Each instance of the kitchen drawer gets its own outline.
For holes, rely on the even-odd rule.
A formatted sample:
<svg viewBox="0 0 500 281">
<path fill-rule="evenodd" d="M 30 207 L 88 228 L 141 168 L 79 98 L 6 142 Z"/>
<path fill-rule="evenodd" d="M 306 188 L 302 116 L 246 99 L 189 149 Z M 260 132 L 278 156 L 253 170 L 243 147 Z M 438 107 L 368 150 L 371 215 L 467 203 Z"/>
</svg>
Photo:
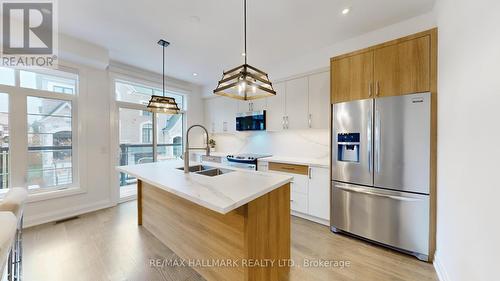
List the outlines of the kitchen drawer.
<svg viewBox="0 0 500 281">
<path fill-rule="evenodd" d="M 298 212 L 305 213 L 309 212 L 308 211 L 308 198 L 307 194 L 304 194 L 293 192 L 291 194 L 291 210 Z"/>
<path fill-rule="evenodd" d="M 309 173 L 309 167 L 305 165 L 288 164 L 284 163 L 273 162 L 269 162 L 269 170 L 282 172 L 295 174 L 304 175 L 308 175 Z"/>
</svg>

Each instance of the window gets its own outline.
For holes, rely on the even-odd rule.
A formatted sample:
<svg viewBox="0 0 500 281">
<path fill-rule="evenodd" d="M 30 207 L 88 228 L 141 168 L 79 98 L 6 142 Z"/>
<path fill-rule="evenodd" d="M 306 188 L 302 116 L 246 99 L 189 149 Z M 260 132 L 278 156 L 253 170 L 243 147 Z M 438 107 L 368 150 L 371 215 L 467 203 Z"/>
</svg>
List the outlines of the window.
<svg viewBox="0 0 500 281">
<path fill-rule="evenodd" d="M 118 101 L 136 104 L 143 104 L 147 105 L 147 101 L 149 101 L 151 95 L 163 95 L 162 91 L 163 90 L 134 83 L 117 80 L 115 83 L 116 100 Z M 181 109 L 183 109 L 183 96 L 178 94 L 170 93 L 172 92 L 167 91 L 165 96 L 173 97 L 176 101 Z"/>
<path fill-rule="evenodd" d="M 166 160 L 177 159 L 182 155 L 182 144 L 183 128 L 182 115 L 177 115 L 157 114 L 158 148 L 158 161 L 162 161 Z"/>
<path fill-rule="evenodd" d="M 8 110 L 9 110 L 8 106 L 9 104 L 8 95 L 4 93 L 0 93 L 0 193 L 3 189 L 7 189 L 9 186 L 9 137 Z"/>
<path fill-rule="evenodd" d="M 15 86 L 15 70 L 13 69 L 2 67 L 0 67 L 0 84 L 5 85 L 11 86 Z"/>
<path fill-rule="evenodd" d="M 141 127 L 142 143 L 152 143 L 153 135 L 153 127 L 151 123 L 144 123 L 146 124 L 142 124 Z"/>
<path fill-rule="evenodd" d="M 47 91 L 68 94 L 76 94 L 77 84 L 77 80 L 78 76 L 76 74 L 53 70 L 47 71 L 39 71 L 35 72 L 22 70 L 20 72 L 20 87 Z"/>
<path fill-rule="evenodd" d="M 73 179 L 72 170 L 72 105 L 70 101 L 43 98 L 28 96 L 27 101 L 28 125 L 27 133 L 28 137 L 28 186 L 33 189 L 35 188 L 50 187 L 71 184 Z"/>
<path fill-rule="evenodd" d="M 78 186 L 78 152 L 75 132 L 77 118 L 76 114 L 78 87 L 78 74 L 49 69 L 24 70 L 5 68 L 0 68 L 0 113 L 0 190 L 9 187 L 14 182 L 27 185 L 30 191 L 42 192 Z M 13 150 L 8 143 L 26 144 L 26 147 L 18 147 Z M 9 121 L 25 123 L 27 127 L 9 125 Z M 11 168 L 9 163 L 16 163 L 16 169 Z M 9 107 L 19 109 L 8 111 Z M 22 108 L 26 110 L 18 110 Z"/>
</svg>

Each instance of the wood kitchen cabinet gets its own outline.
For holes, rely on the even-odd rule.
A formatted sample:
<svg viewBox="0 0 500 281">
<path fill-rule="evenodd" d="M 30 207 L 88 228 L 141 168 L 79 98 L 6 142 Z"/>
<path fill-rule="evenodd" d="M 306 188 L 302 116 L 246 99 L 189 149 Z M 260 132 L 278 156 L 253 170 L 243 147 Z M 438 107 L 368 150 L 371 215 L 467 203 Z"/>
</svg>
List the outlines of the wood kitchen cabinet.
<svg viewBox="0 0 500 281">
<path fill-rule="evenodd" d="M 421 37 L 374 50 L 374 80 L 377 97 L 393 96 L 430 91 L 430 36 Z"/>
<path fill-rule="evenodd" d="M 331 97 L 332 103 L 336 103 L 364 99 L 372 97 L 373 85 L 373 52 L 366 52 L 363 53 L 331 60 Z"/>
<path fill-rule="evenodd" d="M 431 31 L 396 40 L 352 53 L 339 56 L 331 59 L 331 102 L 335 103 L 372 98 L 402 95 L 420 92 L 426 92 L 431 90 Z"/>
</svg>

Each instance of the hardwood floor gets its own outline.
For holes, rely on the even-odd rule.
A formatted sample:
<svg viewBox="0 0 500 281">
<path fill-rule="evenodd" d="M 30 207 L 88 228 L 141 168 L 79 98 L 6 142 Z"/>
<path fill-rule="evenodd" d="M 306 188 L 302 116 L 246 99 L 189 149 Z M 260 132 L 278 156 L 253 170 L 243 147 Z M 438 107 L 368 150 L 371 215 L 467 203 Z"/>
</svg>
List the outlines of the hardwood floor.
<svg viewBox="0 0 500 281">
<path fill-rule="evenodd" d="M 29 228 L 24 231 L 24 281 L 64 281 L 139 280 L 158 281 L 163 280 L 188 281 L 203 280 L 196 272 L 187 266 L 165 267 L 150 267 L 150 259 L 175 259 L 177 256 L 146 230 L 137 226 L 136 211 L 136 202 L 132 201 L 118 206 L 81 216 L 77 219 L 55 224 L 47 224 Z M 431 264 L 421 262 L 412 257 L 408 256 L 341 235 L 331 234 L 327 227 L 294 217 L 292 221 L 292 258 L 297 266 L 292 267 L 290 281 L 320 280 L 331 281 L 356 280 L 366 281 L 406 280 L 438 280 Z M 345 261 L 350 263 L 348 267 L 304 267 L 304 261 L 317 261 L 321 259 Z"/>
</svg>

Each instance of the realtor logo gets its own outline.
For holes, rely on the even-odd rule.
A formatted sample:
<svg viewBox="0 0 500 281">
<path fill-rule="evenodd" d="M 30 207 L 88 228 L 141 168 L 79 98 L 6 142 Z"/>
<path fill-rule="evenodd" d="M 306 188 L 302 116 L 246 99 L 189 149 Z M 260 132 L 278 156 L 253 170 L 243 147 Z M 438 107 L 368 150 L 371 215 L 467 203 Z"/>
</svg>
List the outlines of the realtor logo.
<svg viewBox="0 0 500 281">
<path fill-rule="evenodd" d="M 2 1 L 2 65 L 14 67 L 28 67 L 33 66 L 52 67 L 57 57 L 54 52 L 56 43 L 57 36 L 55 20 L 55 6 L 54 1 L 36 1 L 28 2 Z"/>
</svg>

